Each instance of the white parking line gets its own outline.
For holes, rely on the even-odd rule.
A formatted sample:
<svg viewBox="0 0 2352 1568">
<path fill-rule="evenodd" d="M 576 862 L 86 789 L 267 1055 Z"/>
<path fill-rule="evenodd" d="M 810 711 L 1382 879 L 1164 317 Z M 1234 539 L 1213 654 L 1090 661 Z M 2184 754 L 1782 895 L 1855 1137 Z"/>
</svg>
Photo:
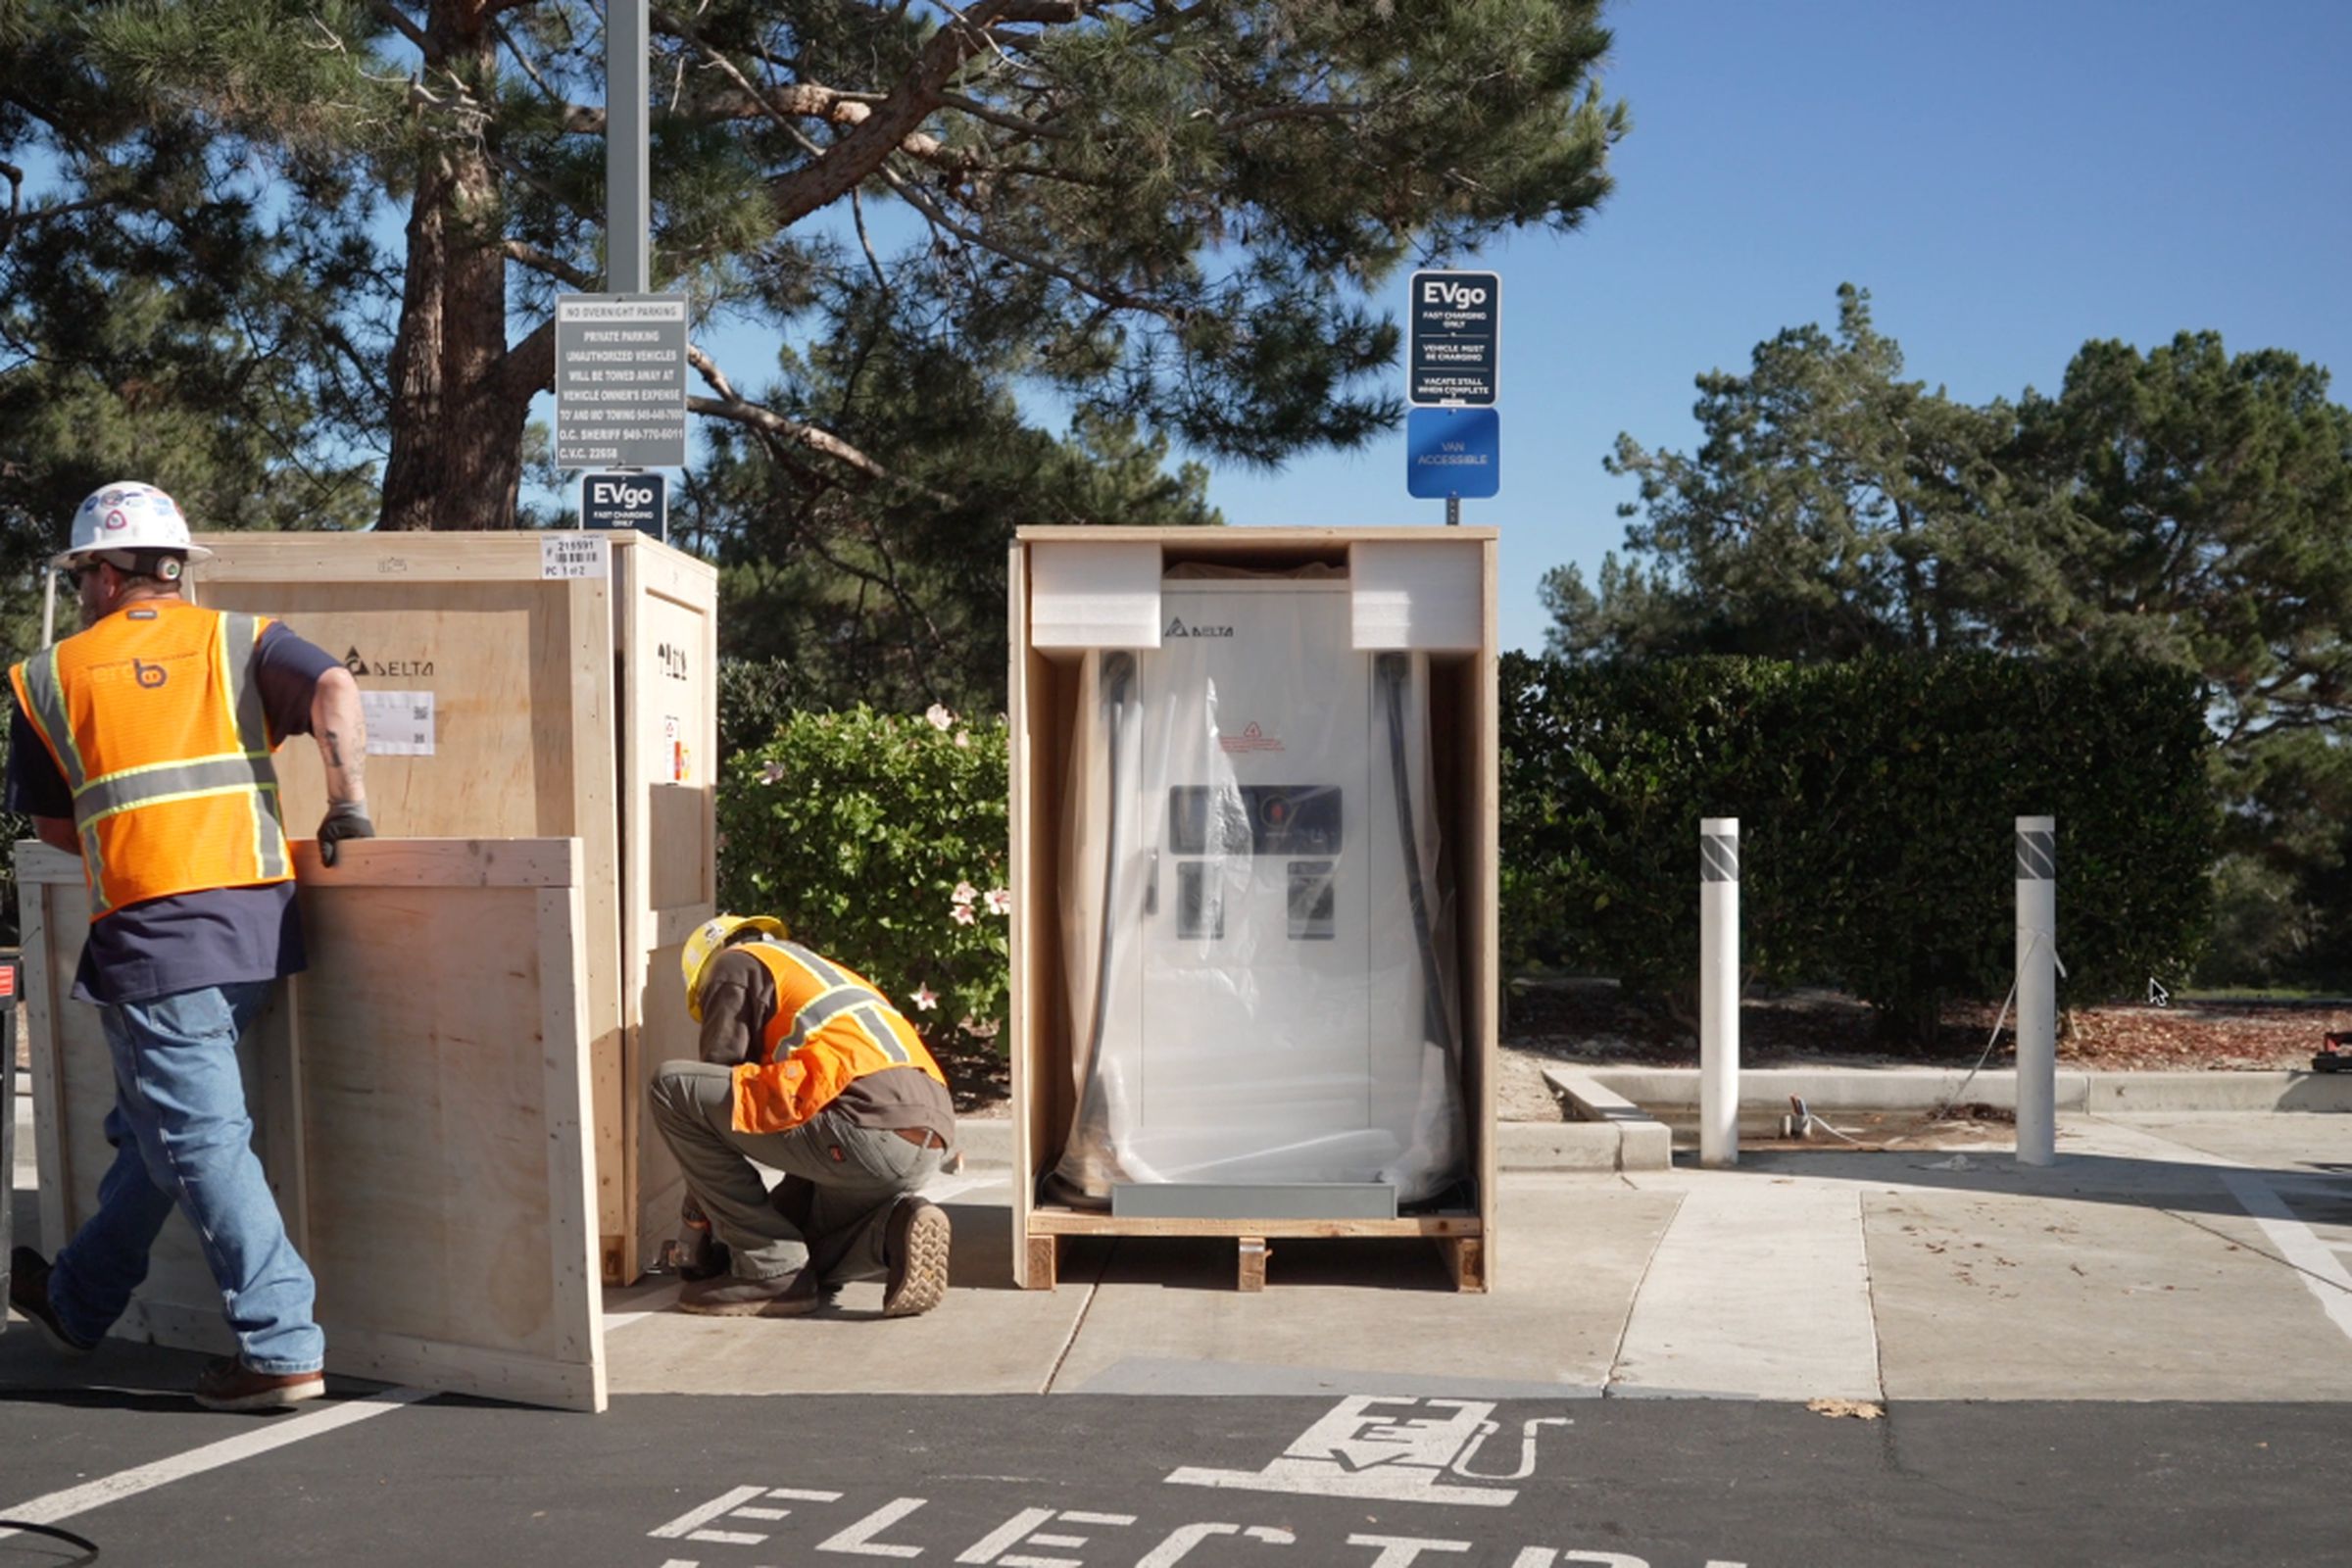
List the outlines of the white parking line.
<svg viewBox="0 0 2352 1568">
<path fill-rule="evenodd" d="M 2300 1220 L 2265 1179 L 2249 1171 L 2223 1170 L 2222 1179 L 2282 1255 L 2297 1270 L 2322 1306 L 2348 1338 L 2352 1338 L 2352 1275 L 2310 1227 Z"/>
<path fill-rule="evenodd" d="M 22 1523 L 52 1524 L 184 1478 L 218 1468 L 365 1420 L 433 1395 L 429 1390 L 396 1387 L 365 1399 L 338 1401 L 326 1409 L 269 1421 L 267 1425 L 170 1457 L 0 1509 L 0 1516 Z M 12 1530 L 0 1530 L 0 1539 L 19 1533 Z"/>
</svg>

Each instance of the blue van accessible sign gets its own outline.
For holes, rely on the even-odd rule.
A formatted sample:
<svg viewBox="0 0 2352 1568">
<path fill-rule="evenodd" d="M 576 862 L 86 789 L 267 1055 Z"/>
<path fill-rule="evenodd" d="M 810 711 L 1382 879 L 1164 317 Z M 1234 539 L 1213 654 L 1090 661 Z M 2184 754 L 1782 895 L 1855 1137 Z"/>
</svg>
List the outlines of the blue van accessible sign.
<svg viewBox="0 0 2352 1568">
<path fill-rule="evenodd" d="M 1408 412 L 1408 494 L 1414 498 L 1441 499 L 1452 496 L 1470 500 L 1493 498 L 1499 490 L 1499 414 L 1492 409 L 1414 408 Z"/>
</svg>

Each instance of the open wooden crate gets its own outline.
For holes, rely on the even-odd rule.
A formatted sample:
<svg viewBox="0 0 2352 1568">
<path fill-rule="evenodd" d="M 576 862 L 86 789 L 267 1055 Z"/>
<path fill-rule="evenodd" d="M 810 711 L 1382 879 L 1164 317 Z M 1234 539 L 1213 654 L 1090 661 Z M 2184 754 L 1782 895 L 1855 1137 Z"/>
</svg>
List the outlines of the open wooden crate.
<svg viewBox="0 0 2352 1568">
<path fill-rule="evenodd" d="M 583 860 L 578 840 L 377 841 L 345 843 L 332 869 L 321 868 L 313 842 L 296 842 L 295 862 L 312 969 L 279 984 L 240 1051 L 259 1153 L 292 1240 L 314 1272 L 330 1373 L 588 1411 L 606 1406 L 587 1078 Z M 69 999 L 89 923 L 82 860 L 29 840 L 16 846 L 44 1246 L 60 1248 L 95 1210 L 99 1183 L 116 1156 L 103 1127 L 117 1090 L 98 1009 Z M 182 1348 L 233 1353 L 218 1289 L 183 1214 L 168 1222 L 119 1336 Z"/>
<path fill-rule="evenodd" d="M 1053 1289 L 1064 1240 L 1084 1236 L 1228 1236 L 1238 1243 L 1238 1282 L 1244 1290 L 1263 1285 L 1272 1242 L 1296 1237 L 1425 1237 L 1438 1245 L 1459 1289 L 1485 1291 L 1493 1275 L 1494 1166 L 1493 1083 L 1497 1018 L 1497 846 L 1498 752 L 1495 612 L 1496 532 L 1490 528 L 1038 528 L 1020 530 L 1009 563 L 1010 848 L 1017 894 L 1011 927 L 1010 1072 L 1014 1114 L 1013 1272 L 1022 1288 Z M 1089 648 L 1158 646 L 1158 579 L 1170 567 L 1191 562 L 1272 570 L 1319 564 L 1348 571 L 1360 648 L 1422 648 L 1430 653 L 1438 809 L 1455 880 L 1462 1085 L 1475 1201 L 1465 1210 L 1376 1219 L 1139 1218 L 1040 1200 L 1039 1180 L 1060 1154 L 1078 1110 L 1072 1054 L 1079 1049 L 1067 999 L 1060 939 L 1058 804 L 1073 745 L 1079 657 Z"/>
<path fill-rule="evenodd" d="M 588 949 L 582 982 L 594 1112 L 597 1227 L 603 1279 L 630 1283 L 675 1226 L 683 1180 L 643 1111 L 643 1087 L 662 1060 L 698 1054 L 697 1032 L 684 1007 L 677 953 L 695 926 L 715 912 L 716 571 L 710 564 L 632 531 L 606 533 L 220 533 L 197 537 L 215 556 L 192 566 L 190 594 L 201 605 L 274 615 L 352 668 L 368 709 L 368 797 L 376 831 L 387 838 L 579 838 Z M 288 832 L 308 833 L 323 814 L 323 778 L 300 740 L 279 751 L 279 775 Z"/>
</svg>

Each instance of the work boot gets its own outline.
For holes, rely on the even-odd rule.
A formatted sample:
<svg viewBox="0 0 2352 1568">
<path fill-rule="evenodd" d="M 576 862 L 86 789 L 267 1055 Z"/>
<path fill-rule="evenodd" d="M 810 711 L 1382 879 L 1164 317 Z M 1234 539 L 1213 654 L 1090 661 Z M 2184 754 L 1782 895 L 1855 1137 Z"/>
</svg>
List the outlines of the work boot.
<svg viewBox="0 0 2352 1568">
<path fill-rule="evenodd" d="M 323 1396 L 323 1375 L 318 1371 L 273 1374 L 251 1368 L 236 1356 L 216 1358 L 198 1378 L 193 1392 L 197 1403 L 206 1409 L 226 1412 L 258 1412 L 289 1408 L 296 1403 Z"/>
<path fill-rule="evenodd" d="M 49 1298 L 50 1264 L 29 1247 L 17 1246 L 11 1250 L 8 1305 L 40 1328 L 54 1347 L 66 1355 L 77 1358 L 89 1356 L 96 1345 L 75 1338 L 65 1327 Z"/>
<path fill-rule="evenodd" d="M 831 1300 L 833 1293 L 824 1289 L 811 1271 L 805 1269 L 767 1279 L 721 1278 L 688 1283 L 680 1291 L 678 1310 L 695 1315 L 788 1317 L 814 1313 Z"/>
<path fill-rule="evenodd" d="M 952 1224 L 944 1210 L 928 1200 L 910 1196 L 900 1200 L 886 1223 L 885 1255 L 887 1270 L 883 1313 L 884 1318 L 906 1317 L 925 1313 L 939 1304 L 948 1290 Z"/>
</svg>

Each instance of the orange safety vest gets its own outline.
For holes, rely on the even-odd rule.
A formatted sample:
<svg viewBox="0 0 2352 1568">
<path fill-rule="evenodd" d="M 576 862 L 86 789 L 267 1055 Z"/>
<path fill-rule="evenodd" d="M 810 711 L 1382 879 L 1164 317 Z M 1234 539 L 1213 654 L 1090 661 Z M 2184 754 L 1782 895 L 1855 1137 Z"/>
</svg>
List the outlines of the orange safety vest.
<svg viewBox="0 0 2352 1568">
<path fill-rule="evenodd" d="M 293 876 L 270 754 L 278 740 L 270 731 L 254 660 L 269 617 L 216 612 L 171 599 L 139 601 L 10 669 L 18 701 L 72 789 L 74 820 L 80 840 L 93 922 L 127 905 L 197 891 L 279 883 Z"/>
<path fill-rule="evenodd" d="M 733 1127 L 742 1133 L 790 1131 L 819 1112 L 851 1082 L 876 1070 L 912 1066 L 945 1085 L 945 1077 L 913 1028 L 865 979 L 801 946 L 787 942 L 756 941 L 738 946 L 768 969 L 777 987 L 777 1007 L 763 1030 L 762 1059 L 734 1068 Z"/>
</svg>

